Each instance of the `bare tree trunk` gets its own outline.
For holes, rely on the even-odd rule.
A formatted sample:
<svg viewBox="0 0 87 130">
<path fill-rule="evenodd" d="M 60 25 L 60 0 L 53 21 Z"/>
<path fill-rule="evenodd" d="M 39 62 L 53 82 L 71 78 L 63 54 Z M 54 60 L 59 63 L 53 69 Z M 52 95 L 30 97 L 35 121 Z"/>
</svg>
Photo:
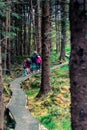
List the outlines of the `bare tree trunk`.
<svg viewBox="0 0 87 130">
<path fill-rule="evenodd" d="M 67 14 L 67 8 L 66 4 L 67 0 L 63 1 L 65 0 L 62 0 L 61 9 L 62 7 L 61 16 L 61 36 L 62 34 L 61 41 L 61 46 L 60 59 L 59 57 L 60 61 L 64 62 L 62 61 L 65 61 L 65 52 L 66 38 L 66 29 L 67 17 L 66 12 Z"/>
<path fill-rule="evenodd" d="M 50 0 L 44 0 L 44 2 L 42 2 L 42 67 L 41 82 L 41 88 L 40 92 L 43 94 L 44 94 L 48 93 L 51 89 L 50 84 L 50 44 L 51 40 L 49 39 L 50 37 Z"/>
<path fill-rule="evenodd" d="M 56 53 L 60 52 L 61 46 L 61 16 L 60 13 L 61 15 L 60 11 L 58 11 L 60 7 L 60 4 L 57 3 L 55 6 L 55 20 L 56 34 Z M 55 0 L 55 3 L 59 1 L 57 0 Z"/>
<path fill-rule="evenodd" d="M 6 72 L 10 74 L 11 72 L 11 64 L 10 51 L 11 53 L 10 46 L 10 36 L 7 40 L 7 56 L 6 61 L 7 71 Z M 10 25 L 10 4 L 9 2 L 8 11 L 8 32 L 10 35 L 10 27 L 9 29 Z"/>
<path fill-rule="evenodd" d="M 35 28 L 35 11 L 33 7 L 33 3 L 32 0 L 31 1 L 31 11 L 32 21 L 32 25 L 33 33 L 32 36 L 33 42 L 32 46 L 33 44 L 33 49 L 36 50 L 37 50 L 36 41 Z"/>
<path fill-rule="evenodd" d="M 23 28 L 23 19 L 21 18 L 22 19 L 18 20 L 19 27 L 20 29 L 18 33 L 18 46 L 19 52 L 19 56 L 23 56 L 23 39 L 24 41 L 23 36 L 23 32 L 22 34 Z M 19 15 L 22 15 L 22 4 L 18 4 L 18 11 Z"/>
<path fill-rule="evenodd" d="M 31 49 L 32 51 L 31 46 L 31 15 L 28 14 L 28 23 L 30 24 L 27 25 L 28 31 L 27 35 L 28 39 L 27 49 L 29 56 L 31 53 Z"/>
<path fill-rule="evenodd" d="M 23 25 L 22 24 L 24 33 L 23 36 L 23 55 L 26 55 L 26 21 L 25 20 L 26 20 L 25 16 L 26 18 L 25 14 L 26 16 L 25 11 L 25 6 L 24 8 L 24 21 L 25 21 Z"/>
<path fill-rule="evenodd" d="M 41 9 L 40 2 L 41 4 L 40 0 L 37 0 L 37 10 L 36 8 L 37 14 L 37 15 L 36 19 L 37 17 L 36 22 L 36 33 L 37 37 L 36 37 L 37 51 L 40 55 L 41 53 Z"/>
<path fill-rule="evenodd" d="M 60 14 L 56 13 L 57 11 L 58 13 L 58 5 L 55 5 L 55 23 L 56 36 L 56 53 L 60 52 L 59 51 L 59 24 L 58 19 L 59 21 L 58 16 Z"/>
<path fill-rule="evenodd" d="M 8 37 L 6 37 L 5 44 L 5 50 L 4 54 L 5 52 L 4 63 L 4 74 L 6 74 L 7 66 L 6 62 L 7 58 L 7 47 Z M 6 36 L 8 32 L 8 11 L 6 11 Z"/>
<path fill-rule="evenodd" d="M 10 28 L 9 30 L 10 24 L 10 3 L 9 1 L 7 5 L 6 16 L 6 39 L 5 48 L 5 52 L 4 65 L 4 71 L 5 69 L 4 74 L 9 73 L 10 73 L 11 66 L 10 55 L 10 37 L 7 35 L 10 34 Z"/>
<path fill-rule="evenodd" d="M 2 57 L 1 53 L 2 55 L 1 48 L 1 35 L 0 38 L 0 130 L 3 130 L 4 116 L 4 111 L 3 98 L 3 91 L 2 78 Z M 0 24 L 1 26 L 1 22 L 0 20 Z"/>
<path fill-rule="evenodd" d="M 71 89 L 70 87 L 71 95 L 71 122 L 72 130 L 87 130 L 87 17 L 86 13 L 87 5 L 87 0 L 83 1 L 80 0 L 78 1 L 71 0 L 70 3 L 70 18 L 71 36 L 71 48 L 70 65 L 70 83 Z"/>
<path fill-rule="evenodd" d="M 1 42 L 0 45 L 0 130 L 3 130 L 3 126 L 4 116 L 3 107 L 4 109 L 3 104 L 3 95 L 2 97 L 3 91 L 2 78 L 2 67 L 1 54 Z"/>
</svg>

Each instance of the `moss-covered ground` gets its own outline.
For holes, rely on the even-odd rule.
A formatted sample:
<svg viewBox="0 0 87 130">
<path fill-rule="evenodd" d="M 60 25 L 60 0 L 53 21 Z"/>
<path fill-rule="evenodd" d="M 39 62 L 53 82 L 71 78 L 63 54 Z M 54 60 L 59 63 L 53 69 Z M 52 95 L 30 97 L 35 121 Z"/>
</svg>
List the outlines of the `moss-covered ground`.
<svg viewBox="0 0 87 130">
<path fill-rule="evenodd" d="M 48 130 L 71 130 L 70 121 L 70 111 L 69 107 L 70 105 L 70 101 L 69 82 L 68 65 L 67 65 L 58 69 L 52 70 L 51 74 L 51 78 L 50 79 L 52 91 L 46 95 L 44 97 L 44 95 L 40 97 L 37 98 L 37 95 L 40 89 L 41 79 L 41 75 L 39 74 L 37 74 L 31 77 L 24 82 L 22 84 L 23 89 L 25 90 L 28 97 L 27 108 L 31 111 L 32 115 L 38 119 Z"/>
<path fill-rule="evenodd" d="M 28 97 L 27 108 L 31 111 L 32 115 L 36 117 L 44 126 L 48 128 L 48 130 L 71 130 L 70 123 L 70 111 L 69 109 L 70 103 L 69 80 L 68 69 L 68 65 L 67 65 L 58 69 L 52 70 L 51 73 L 50 79 L 52 91 L 47 95 L 37 98 L 37 95 L 40 89 L 41 79 L 41 75 L 39 74 L 37 74 L 29 78 L 24 82 L 22 83 L 22 87 L 23 87 Z M 18 56 L 18 63 L 13 66 L 12 67 L 11 75 L 3 75 L 4 96 L 4 102 L 5 106 L 7 105 L 11 97 L 11 92 L 9 87 L 9 83 L 14 80 L 14 79 L 23 75 L 23 64 L 22 66 L 23 60 L 27 57 L 19 58 Z M 50 60 L 51 62 L 51 68 L 56 65 L 60 64 L 59 60 L 58 59 L 59 55 L 55 53 L 57 52 L 54 50 L 51 54 Z M 66 51 L 68 55 L 70 52 L 70 46 L 69 43 L 66 47 Z M 66 58 L 66 62 L 68 59 L 69 58 Z M 9 127 L 8 128 L 9 130 Z"/>
</svg>

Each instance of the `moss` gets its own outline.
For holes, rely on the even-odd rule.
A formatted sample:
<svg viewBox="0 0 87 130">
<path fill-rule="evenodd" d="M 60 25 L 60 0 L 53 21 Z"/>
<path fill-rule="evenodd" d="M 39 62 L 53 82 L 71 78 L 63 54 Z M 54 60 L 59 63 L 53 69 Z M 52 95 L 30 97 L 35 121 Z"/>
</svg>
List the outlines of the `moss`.
<svg viewBox="0 0 87 130">
<path fill-rule="evenodd" d="M 24 85 L 28 83 L 29 87 L 29 90 L 26 92 L 28 96 L 28 108 L 31 112 L 33 116 L 34 116 L 38 119 L 39 119 L 42 124 L 50 130 L 68 130 L 66 129 L 71 130 L 70 125 L 70 115 L 69 111 L 70 101 L 69 84 L 69 77 L 68 72 L 68 68 L 67 66 L 63 69 L 57 69 L 52 71 L 51 73 L 51 77 L 50 82 L 51 80 L 52 91 L 47 94 L 48 95 L 44 95 L 41 97 L 36 97 L 39 92 L 40 88 L 41 76 L 39 73 L 39 75 L 37 74 L 31 77 L 32 78 L 27 80 L 29 81 L 25 81 Z M 67 121 L 65 121 L 66 119 L 67 116 Z"/>
</svg>

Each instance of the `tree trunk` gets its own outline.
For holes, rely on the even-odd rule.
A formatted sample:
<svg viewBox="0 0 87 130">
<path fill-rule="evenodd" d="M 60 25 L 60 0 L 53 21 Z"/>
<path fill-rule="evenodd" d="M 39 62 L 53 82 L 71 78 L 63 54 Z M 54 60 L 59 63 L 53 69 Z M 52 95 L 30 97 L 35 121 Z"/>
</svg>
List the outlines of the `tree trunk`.
<svg viewBox="0 0 87 130">
<path fill-rule="evenodd" d="M 24 5 L 23 8 L 23 12 L 24 16 L 23 19 L 24 23 L 23 21 L 24 25 L 22 25 L 23 27 L 23 32 L 24 30 L 23 37 L 23 54 L 26 55 L 30 54 L 30 50 L 29 52 L 30 48 L 30 45 L 29 47 L 30 41 L 29 42 L 30 38 L 31 33 L 30 36 L 28 33 L 30 32 L 27 32 L 31 30 L 29 30 L 30 28 L 30 20 L 29 22 L 30 18 L 29 19 L 30 16 L 28 6 Z"/>
<path fill-rule="evenodd" d="M 42 2 L 42 67 L 41 82 L 41 89 L 40 91 L 43 95 L 44 94 L 48 93 L 51 89 L 50 84 L 50 38 L 49 40 L 50 36 L 50 0 L 44 0 L 44 2 Z"/>
<path fill-rule="evenodd" d="M 40 2 L 41 4 L 40 0 L 37 0 L 37 6 L 36 13 L 37 11 L 37 15 L 36 19 L 37 17 L 36 22 L 36 33 L 37 37 L 36 37 L 37 51 L 40 55 L 41 53 L 41 11 Z"/>
<path fill-rule="evenodd" d="M 27 26 L 28 30 L 27 34 L 28 42 L 27 47 L 27 51 L 30 56 L 31 52 L 31 49 L 32 51 L 31 46 L 31 16 L 32 15 L 28 14 L 28 22 L 29 24 Z"/>
<path fill-rule="evenodd" d="M 66 4 L 67 0 L 63 1 L 65 0 L 60 1 L 62 2 L 61 7 L 62 8 L 61 15 L 61 37 L 62 35 L 61 40 L 61 48 L 60 57 L 60 61 L 65 61 L 65 52 L 66 38 L 66 29 L 67 17 L 66 12 L 67 14 L 67 9 Z"/>
<path fill-rule="evenodd" d="M 22 17 L 19 21 L 18 19 L 19 29 L 20 29 L 18 33 L 18 46 L 19 52 L 19 56 L 23 56 L 23 39 L 24 41 L 23 36 L 23 32 L 22 34 L 23 26 L 23 20 Z M 22 4 L 18 4 L 18 12 L 21 17 L 22 14 Z"/>
<path fill-rule="evenodd" d="M 4 116 L 4 111 L 3 98 L 3 91 L 2 78 L 2 57 L 1 53 L 2 55 L 1 50 L 1 35 L 0 38 L 0 130 L 3 130 Z M 1 24 L 0 23 L 0 25 L 1 25 Z M 1 30 L 1 29 L 0 28 L 0 30 Z"/>
<path fill-rule="evenodd" d="M 4 74 L 6 74 L 7 66 L 6 62 L 7 60 L 7 48 L 8 38 L 6 36 L 5 44 L 5 50 L 4 54 L 5 52 L 4 63 Z M 6 13 L 6 23 L 5 27 L 6 25 L 5 30 L 6 28 L 5 32 L 6 30 L 6 34 L 7 36 L 8 30 L 8 24 L 9 26 L 8 20 L 9 22 L 8 17 L 8 10 Z"/>
<path fill-rule="evenodd" d="M 26 14 L 25 10 L 26 12 L 25 8 L 24 6 L 23 10 L 24 8 L 24 21 L 25 21 L 23 26 L 22 24 L 24 32 L 23 37 L 23 55 L 26 55 L 26 33 L 27 35 L 26 30 Z"/>
<path fill-rule="evenodd" d="M 74 0 L 71 0 L 70 5 L 70 18 L 71 36 L 71 48 L 70 65 L 70 83 L 71 89 L 70 87 L 71 95 L 71 122 L 72 130 L 87 130 L 87 18 L 86 13 L 87 5 L 87 0 L 84 1 L 80 0 L 75 2 Z M 85 1 L 86 3 L 84 3 Z"/>
<path fill-rule="evenodd" d="M 32 45 L 34 50 L 37 50 L 36 41 L 35 28 L 35 11 L 33 7 L 33 1 L 31 0 L 31 12 L 32 24 L 32 28 L 33 32 L 32 37 L 33 44 Z"/>
<path fill-rule="evenodd" d="M 60 29 L 59 31 L 60 26 L 59 21 L 60 23 L 59 14 L 59 13 L 56 13 L 57 12 L 58 12 L 58 5 L 55 5 L 55 26 L 56 34 L 56 52 L 57 54 L 60 50 L 59 51 L 60 47 L 59 49 L 60 45 L 60 40 L 59 33 Z M 55 4 L 56 2 L 56 0 L 55 0 Z"/>
<path fill-rule="evenodd" d="M 7 68 L 6 73 L 9 74 L 11 73 L 11 63 L 10 52 L 11 54 L 10 45 L 11 47 L 10 42 L 10 38 L 11 37 L 7 38 L 7 51 L 6 64 Z M 10 28 L 10 22 L 11 24 L 10 19 L 10 7 L 11 9 L 10 4 L 9 2 L 8 9 L 8 32 L 10 35 L 10 30 L 9 26 Z"/>
</svg>

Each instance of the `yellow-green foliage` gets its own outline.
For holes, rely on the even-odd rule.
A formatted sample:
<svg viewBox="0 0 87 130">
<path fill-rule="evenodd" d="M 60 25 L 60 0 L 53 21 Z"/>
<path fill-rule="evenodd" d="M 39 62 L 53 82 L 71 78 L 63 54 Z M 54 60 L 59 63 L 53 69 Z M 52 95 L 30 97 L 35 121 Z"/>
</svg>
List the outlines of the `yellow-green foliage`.
<svg viewBox="0 0 87 130">
<path fill-rule="evenodd" d="M 10 76 L 4 76 L 3 79 L 3 86 L 4 90 L 3 88 L 4 94 L 5 96 L 10 98 L 11 94 L 11 91 L 9 85 L 11 81 L 12 80 Z"/>
</svg>

